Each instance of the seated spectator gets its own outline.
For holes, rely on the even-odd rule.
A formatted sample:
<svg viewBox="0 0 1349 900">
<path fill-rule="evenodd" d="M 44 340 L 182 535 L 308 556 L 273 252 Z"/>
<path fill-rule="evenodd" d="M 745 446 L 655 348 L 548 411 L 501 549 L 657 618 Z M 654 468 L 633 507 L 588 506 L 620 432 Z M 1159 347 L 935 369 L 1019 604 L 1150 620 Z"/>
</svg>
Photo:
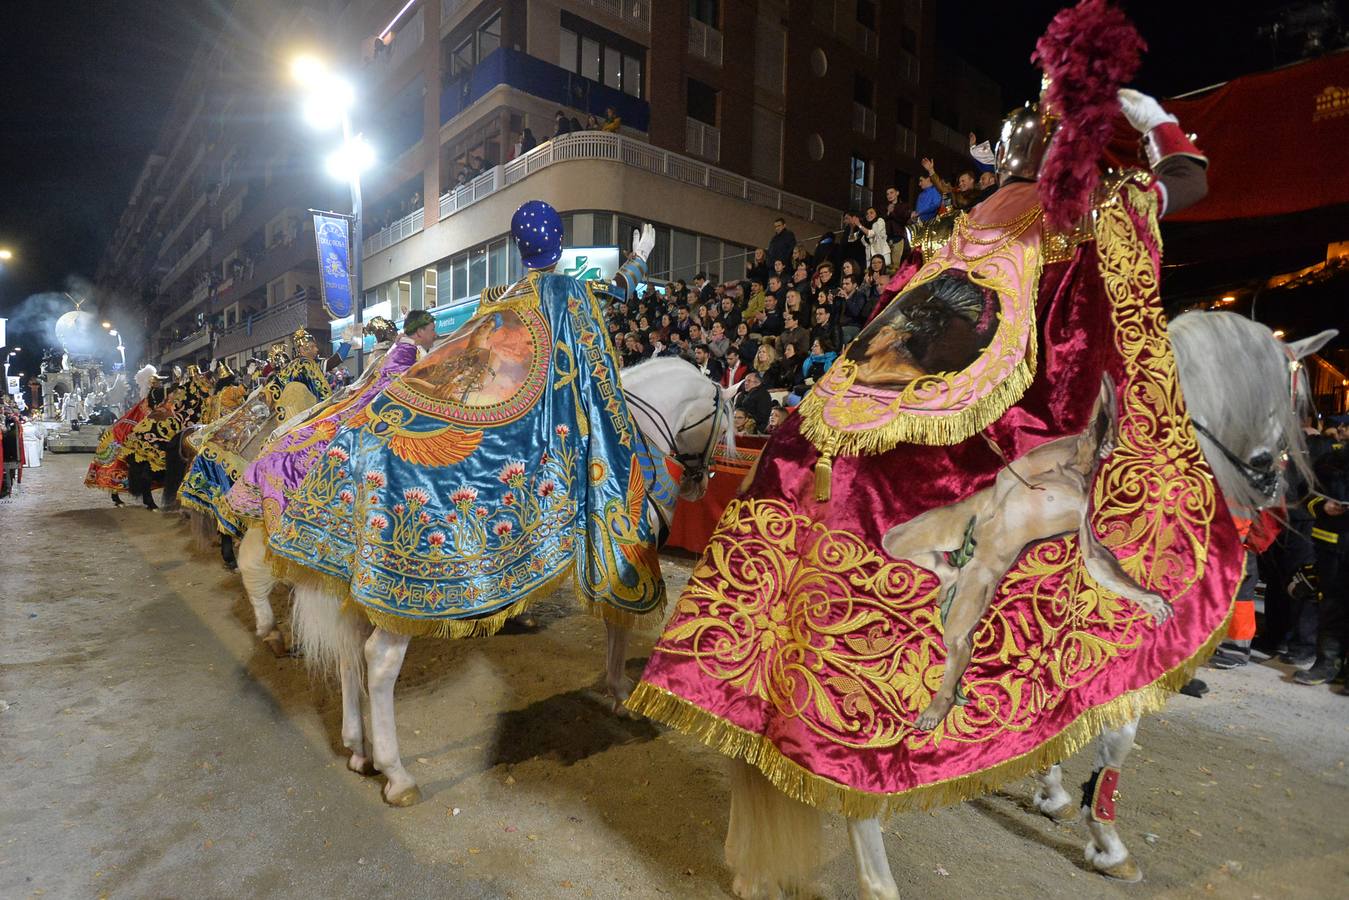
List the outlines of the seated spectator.
<svg viewBox="0 0 1349 900">
<path fill-rule="evenodd" d="M 783 278 L 777 274 L 769 275 L 766 290 L 766 294 L 774 297 L 778 302 L 778 307 L 780 311 L 785 301 L 786 286 Z"/>
<path fill-rule="evenodd" d="M 789 266 L 793 271 L 798 267 L 804 264 L 808 267 L 811 263 L 811 253 L 802 245 L 798 244 L 793 251 Z"/>
<path fill-rule="evenodd" d="M 725 333 L 724 325 L 719 321 L 714 321 L 711 327 L 711 333 L 707 341 L 708 348 L 711 354 L 718 359 L 724 359 L 730 347 L 730 339 Z"/>
<path fill-rule="evenodd" d="M 692 321 L 688 330 L 688 339 L 692 345 L 696 345 L 704 343 L 705 339 L 704 331 L 700 323 L 696 321 Z"/>
<path fill-rule="evenodd" d="M 742 323 L 742 316 L 735 306 L 734 300 L 729 296 L 722 296 L 719 301 L 721 312 L 721 319 L 728 331 L 738 334 L 739 328 Z"/>
<path fill-rule="evenodd" d="M 757 371 L 750 371 L 744 378 L 735 400 L 735 410 L 742 411 L 752 419 L 757 432 L 763 432 L 767 427 L 772 405 L 772 398 L 768 388 Z"/>
<path fill-rule="evenodd" d="M 602 131 L 610 133 L 618 133 L 621 127 L 621 119 L 613 106 L 606 109 L 606 115 L 605 120 L 602 126 Z"/>
<path fill-rule="evenodd" d="M 774 432 L 785 422 L 788 412 L 777 400 L 774 400 L 771 407 L 769 423 L 767 431 L 770 434 Z"/>
<path fill-rule="evenodd" d="M 737 407 L 733 413 L 733 425 L 736 435 L 741 436 L 747 435 L 752 436 L 757 434 L 754 421 L 746 411 Z"/>
<path fill-rule="evenodd" d="M 692 361 L 693 357 L 693 352 L 685 336 L 678 331 L 672 330 L 668 338 L 668 356 L 677 356 Z"/>
<path fill-rule="evenodd" d="M 798 322 L 804 324 L 806 320 L 805 310 L 806 306 L 801 293 L 797 288 L 789 288 L 786 292 L 783 306 L 784 324 L 786 315 L 789 311 L 796 316 Z"/>
<path fill-rule="evenodd" d="M 856 213 L 851 211 L 843 216 L 843 239 L 841 243 L 841 253 L 840 260 L 844 262 L 851 260 L 855 262 L 859 270 L 865 266 L 865 260 L 870 256 L 861 227 L 863 221 Z"/>
<path fill-rule="evenodd" d="M 770 373 L 779 358 L 771 342 L 760 343 L 754 354 L 750 368 L 759 374 L 762 381 L 769 385 L 770 389 L 775 389 L 781 386 L 771 380 Z"/>
<path fill-rule="evenodd" d="M 865 214 L 865 218 L 861 220 L 859 226 L 869 258 L 881 256 L 886 266 L 890 265 L 891 251 L 885 220 L 880 218 L 875 207 L 868 207 Z"/>
<path fill-rule="evenodd" d="M 765 254 L 770 264 L 774 261 L 781 260 L 785 267 L 791 260 L 796 244 L 796 238 L 793 232 L 787 228 L 784 218 L 779 217 L 774 220 L 773 225 L 774 236 L 770 240 Z"/>
<path fill-rule="evenodd" d="M 936 217 L 941 207 L 941 193 L 934 184 L 930 174 L 919 175 L 918 183 L 920 190 L 913 214 L 920 222 L 927 223 Z M 929 159 L 924 163 L 931 163 Z"/>
<path fill-rule="evenodd" d="M 520 154 L 527 153 L 538 146 L 538 141 L 529 127 L 524 127 L 520 144 Z"/>
<path fill-rule="evenodd" d="M 700 272 L 695 275 L 693 282 L 693 289 L 697 296 L 698 301 L 706 305 L 711 305 L 713 301 L 714 290 L 705 273 Z"/>
<path fill-rule="evenodd" d="M 601 130 L 601 125 L 599 119 L 593 114 L 589 114 L 585 122 L 584 130 L 589 131 L 597 131 Z"/>
<path fill-rule="evenodd" d="M 782 315 L 778 305 L 778 301 L 775 295 L 768 293 L 764 299 L 764 310 L 760 315 L 752 328 L 752 332 L 761 336 L 774 338 L 781 334 L 784 326 Z"/>
<path fill-rule="evenodd" d="M 776 360 L 766 376 L 765 381 L 773 389 L 790 391 L 801 379 L 801 364 L 805 357 L 804 353 L 798 352 L 795 345 L 789 343 L 784 346 L 782 355 Z"/>
<path fill-rule="evenodd" d="M 740 354 L 736 347 L 732 346 L 727 352 L 724 362 L 724 371 L 720 382 L 722 387 L 728 389 L 740 382 L 749 371 L 748 366 L 741 362 Z"/>
<path fill-rule="evenodd" d="M 737 349 L 741 360 L 747 362 L 752 361 L 760 343 L 752 338 L 749 331 L 749 326 L 747 322 L 741 321 L 736 327 L 733 347 Z"/>
<path fill-rule="evenodd" d="M 693 345 L 693 362 L 700 372 L 712 380 L 719 382 L 724 372 L 723 364 L 718 360 L 712 357 L 706 344 L 697 343 Z"/>
<path fill-rule="evenodd" d="M 680 334 L 683 338 L 687 339 L 692 322 L 687 306 L 679 306 L 676 310 L 676 316 L 671 328 L 673 332 Z"/>
<path fill-rule="evenodd" d="M 770 265 L 765 248 L 756 248 L 746 267 L 746 279 L 752 282 L 765 283 L 770 272 Z"/>
<path fill-rule="evenodd" d="M 661 333 L 657 330 L 653 330 L 648 333 L 648 339 L 649 357 L 657 357 L 670 355 L 667 352 L 668 348 L 661 336 Z"/>
<path fill-rule="evenodd" d="M 782 332 L 775 340 L 775 348 L 779 354 L 784 354 L 786 346 L 795 346 L 797 353 L 803 353 L 808 349 L 811 342 L 809 331 L 800 324 L 797 314 L 790 309 L 783 313 L 784 327 Z"/>
<path fill-rule="evenodd" d="M 793 387 L 791 395 L 799 399 L 805 395 L 808 391 L 829 369 L 837 357 L 832 344 L 822 340 L 817 340 L 811 344 L 811 353 L 803 362 L 801 368 L 801 380 Z"/>
<path fill-rule="evenodd" d="M 838 339 L 838 326 L 834 320 L 831 307 L 826 304 L 821 304 L 814 309 L 811 336 L 812 341 L 825 340 L 829 341 L 831 345 L 836 344 Z"/>
<path fill-rule="evenodd" d="M 835 300 L 835 313 L 837 314 L 842 345 L 846 345 L 853 340 L 864 325 L 872 307 L 871 298 L 859 288 L 856 276 L 847 273 L 843 278 Z"/>
<path fill-rule="evenodd" d="M 979 193 L 979 203 L 987 199 L 995 193 L 999 187 L 996 173 L 989 171 L 985 171 L 980 173 L 977 186 Z"/>
</svg>

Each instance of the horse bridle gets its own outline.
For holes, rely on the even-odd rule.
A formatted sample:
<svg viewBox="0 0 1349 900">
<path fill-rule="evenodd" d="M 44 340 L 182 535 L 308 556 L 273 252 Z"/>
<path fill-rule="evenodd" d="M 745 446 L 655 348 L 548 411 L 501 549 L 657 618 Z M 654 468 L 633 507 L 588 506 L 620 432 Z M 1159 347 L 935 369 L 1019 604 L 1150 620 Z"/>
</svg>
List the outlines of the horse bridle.
<svg viewBox="0 0 1349 900">
<path fill-rule="evenodd" d="M 1196 419 L 1191 419 L 1197 431 L 1207 438 L 1238 471 L 1255 490 L 1259 491 L 1261 495 L 1272 500 L 1277 496 L 1280 474 L 1275 464 L 1277 458 L 1272 459 L 1268 468 L 1259 468 L 1242 459 L 1219 440 L 1216 435 Z M 1288 364 L 1290 384 L 1290 402 L 1297 404 L 1299 380 L 1298 375 L 1301 364 L 1287 345 L 1280 342 L 1281 347 L 1288 358 Z M 1287 454 L 1286 448 L 1284 454 L 1285 458 Z"/>
<path fill-rule="evenodd" d="M 707 472 L 710 467 L 710 459 L 718 434 L 718 422 L 722 413 L 723 397 L 722 387 L 714 382 L 713 408 L 708 414 L 693 422 L 684 425 L 677 430 L 672 429 L 668 421 L 652 404 L 632 392 L 624 391 L 628 403 L 643 412 L 655 427 L 660 437 L 669 447 L 669 451 L 662 451 L 663 455 L 673 459 L 682 467 L 681 479 L 692 477 L 699 480 L 706 474 L 710 480 L 713 473 Z M 679 452 L 677 439 L 682 434 L 697 427 L 711 418 L 712 422 L 707 441 L 698 454 Z M 671 523 L 664 512 L 648 490 L 647 500 L 654 511 L 660 525 L 656 547 L 664 546 L 670 532 Z M 653 449 L 644 431 L 638 426 L 637 435 L 649 454 Z"/>
</svg>

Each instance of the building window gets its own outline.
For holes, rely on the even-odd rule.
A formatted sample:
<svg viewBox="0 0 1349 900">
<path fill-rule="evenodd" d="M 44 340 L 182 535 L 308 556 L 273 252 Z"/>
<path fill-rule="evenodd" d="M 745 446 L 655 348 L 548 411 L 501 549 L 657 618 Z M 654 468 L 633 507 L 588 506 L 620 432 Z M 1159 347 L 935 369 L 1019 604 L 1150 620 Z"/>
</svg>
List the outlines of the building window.
<svg viewBox="0 0 1349 900">
<path fill-rule="evenodd" d="M 501 16 L 499 12 L 489 18 L 472 32 L 455 45 L 450 57 L 449 67 L 450 77 L 456 77 L 472 69 L 485 58 L 501 46 Z"/>
<path fill-rule="evenodd" d="M 875 0 L 857 0 L 857 4 L 856 17 L 858 22 L 869 29 L 876 30 L 877 13 Z"/>
<path fill-rule="evenodd" d="M 689 17 L 714 28 L 720 28 L 720 0 L 689 0 Z"/>
<path fill-rule="evenodd" d="M 863 157 L 854 154 L 850 159 L 851 173 L 850 180 L 853 185 L 865 187 L 870 187 L 870 162 Z"/>
<path fill-rule="evenodd" d="M 901 48 L 910 53 L 916 53 L 918 44 L 917 33 L 911 28 L 907 26 L 901 26 L 899 30 L 899 40 Z"/>
<path fill-rule="evenodd" d="M 688 117 L 714 127 L 717 125 L 718 92 L 713 88 L 695 79 L 689 78 L 687 82 L 687 113 Z"/>
<path fill-rule="evenodd" d="M 899 97 L 897 101 L 897 120 L 899 124 L 909 128 L 915 127 L 915 108 L 912 101 L 903 97 Z"/>
<path fill-rule="evenodd" d="M 874 100 L 874 86 L 870 79 L 859 74 L 854 77 L 854 98 L 856 102 L 868 108 L 872 108 Z"/>
<path fill-rule="evenodd" d="M 423 277 L 423 294 L 421 308 L 430 309 L 435 307 L 438 302 L 438 273 L 436 267 L 431 267 L 424 270 Z"/>
<path fill-rule="evenodd" d="M 559 66 L 567 71 L 639 98 L 643 96 L 643 72 L 644 48 L 621 37 L 563 12 L 559 43 Z"/>
</svg>

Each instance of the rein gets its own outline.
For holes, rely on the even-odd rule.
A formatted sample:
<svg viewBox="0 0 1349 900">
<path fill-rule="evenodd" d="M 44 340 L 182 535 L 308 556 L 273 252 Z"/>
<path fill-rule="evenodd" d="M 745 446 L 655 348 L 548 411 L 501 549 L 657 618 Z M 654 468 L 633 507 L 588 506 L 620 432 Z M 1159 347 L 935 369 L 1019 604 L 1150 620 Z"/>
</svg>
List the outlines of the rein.
<svg viewBox="0 0 1349 900">
<path fill-rule="evenodd" d="M 1195 429 L 1214 444 L 1227 460 L 1236 468 L 1249 484 L 1264 496 L 1272 499 L 1278 491 L 1279 474 L 1272 464 L 1268 469 L 1258 469 L 1239 457 L 1218 439 L 1215 434 L 1198 421 L 1192 418 Z"/>
<path fill-rule="evenodd" d="M 663 414 L 652 404 L 633 392 L 623 391 L 630 405 L 645 414 L 668 449 L 655 448 L 668 458 L 672 458 L 682 467 L 681 480 L 690 477 L 701 479 L 706 472 L 709 479 L 710 458 L 718 436 L 718 423 L 722 414 L 723 394 L 720 385 L 714 382 L 713 406 L 710 412 L 693 422 L 683 425 L 677 430 L 673 429 Z M 712 421 L 707 441 L 701 451 L 696 453 L 678 451 L 678 437 L 708 421 Z M 659 504 L 652 497 L 652 492 L 648 490 L 647 501 L 654 511 L 660 526 L 657 542 L 658 548 L 666 543 L 671 527 L 671 521 Z M 638 426 L 637 433 L 645 449 L 650 452 L 653 448 L 644 430 Z"/>
</svg>

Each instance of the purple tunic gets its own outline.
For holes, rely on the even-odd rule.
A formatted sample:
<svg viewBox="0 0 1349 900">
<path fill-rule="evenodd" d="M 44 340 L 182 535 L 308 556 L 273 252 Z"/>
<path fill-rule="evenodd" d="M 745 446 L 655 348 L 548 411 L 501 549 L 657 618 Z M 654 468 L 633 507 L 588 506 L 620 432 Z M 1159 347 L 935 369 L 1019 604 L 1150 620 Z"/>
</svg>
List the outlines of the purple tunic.
<svg viewBox="0 0 1349 900">
<path fill-rule="evenodd" d="M 357 380 L 311 410 L 303 420 L 273 437 L 235 483 L 227 496 L 228 504 L 242 517 L 255 522 L 260 521 L 270 529 L 279 518 L 288 501 L 288 493 L 295 491 L 345 422 L 368 406 L 391 381 L 404 373 L 417 359 L 417 346 L 406 338 L 400 338 L 380 361 L 371 367 Z"/>
</svg>

